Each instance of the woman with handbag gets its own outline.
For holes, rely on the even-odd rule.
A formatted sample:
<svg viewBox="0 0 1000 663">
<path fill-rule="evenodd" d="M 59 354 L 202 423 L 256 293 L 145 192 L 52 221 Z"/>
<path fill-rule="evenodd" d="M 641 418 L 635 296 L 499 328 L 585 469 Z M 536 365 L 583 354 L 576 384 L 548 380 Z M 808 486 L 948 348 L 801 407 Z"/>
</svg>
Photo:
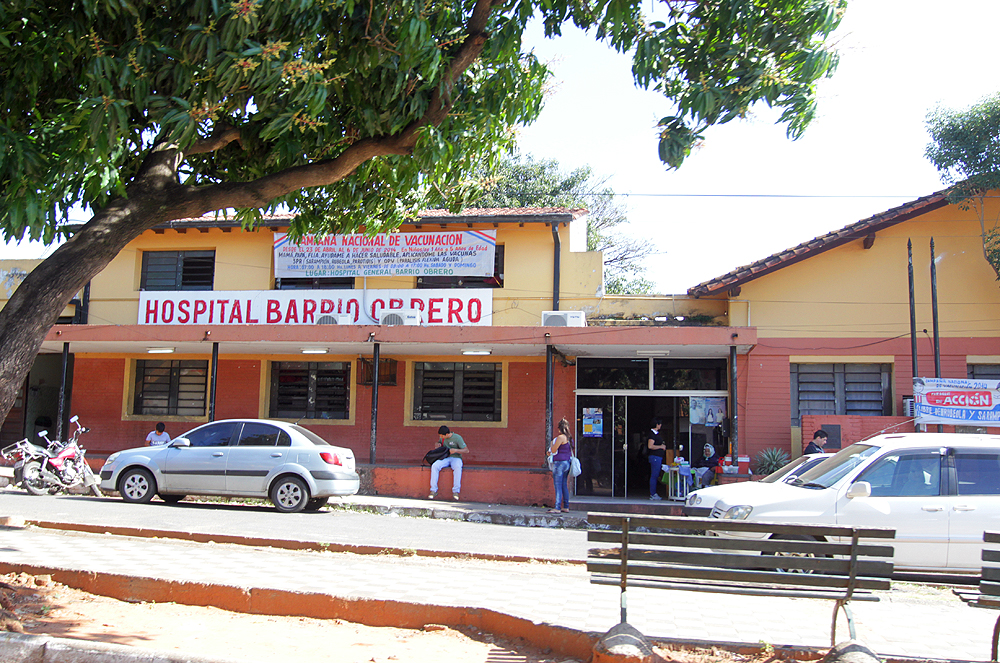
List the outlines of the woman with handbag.
<svg viewBox="0 0 1000 663">
<path fill-rule="evenodd" d="M 568 481 L 571 471 L 571 462 L 574 457 L 573 440 L 570 434 L 570 427 L 568 422 L 564 417 L 558 424 L 559 433 L 552 441 L 549 451 L 555 491 L 555 508 L 551 509 L 549 513 L 569 513 L 569 501 Z"/>
</svg>

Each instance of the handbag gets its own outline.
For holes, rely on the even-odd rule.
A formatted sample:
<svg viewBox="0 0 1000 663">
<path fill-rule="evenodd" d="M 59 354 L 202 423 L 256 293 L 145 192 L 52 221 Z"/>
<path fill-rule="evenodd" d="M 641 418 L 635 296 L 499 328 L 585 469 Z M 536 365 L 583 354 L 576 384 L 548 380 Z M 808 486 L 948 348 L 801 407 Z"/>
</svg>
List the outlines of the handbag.
<svg viewBox="0 0 1000 663">
<path fill-rule="evenodd" d="M 578 458 L 574 455 L 572 455 L 570 461 L 570 472 L 571 476 L 576 477 L 582 474 L 582 469 L 581 464 Z"/>
<path fill-rule="evenodd" d="M 446 458 L 450 455 L 450 449 L 446 446 L 440 445 L 427 452 L 423 459 L 424 463 L 431 465 L 438 460 Z"/>
</svg>

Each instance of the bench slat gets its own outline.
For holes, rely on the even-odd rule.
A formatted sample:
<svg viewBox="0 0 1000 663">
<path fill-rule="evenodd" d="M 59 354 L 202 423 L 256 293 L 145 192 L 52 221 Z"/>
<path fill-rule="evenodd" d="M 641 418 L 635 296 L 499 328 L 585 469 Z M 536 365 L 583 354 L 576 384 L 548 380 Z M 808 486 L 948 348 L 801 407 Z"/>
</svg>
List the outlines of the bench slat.
<svg viewBox="0 0 1000 663">
<path fill-rule="evenodd" d="M 1000 532 L 994 531 L 985 531 L 984 534 L 984 542 L 991 543 L 1000 543 Z"/>
<path fill-rule="evenodd" d="M 698 582 L 659 581 L 649 580 L 631 580 L 627 581 L 629 587 L 638 587 L 684 591 L 696 591 L 757 596 L 771 596 L 795 598 L 816 598 L 830 600 L 836 600 L 843 597 L 843 592 L 834 592 L 819 590 L 811 591 L 800 589 L 789 589 L 778 587 L 736 587 L 726 584 L 717 584 Z M 616 586 L 620 584 L 618 579 L 608 576 L 592 576 L 591 584 L 611 585 Z M 880 597 L 867 592 L 855 592 L 852 596 L 852 600 L 869 601 L 880 601 Z"/>
<path fill-rule="evenodd" d="M 1000 582 L 996 582 L 993 578 L 989 580 L 984 577 L 979 584 L 979 589 L 982 594 L 992 596 L 1000 596 Z"/>
<path fill-rule="evenodd" d="M 1000 568 L 984 566 L 981 573 L 981 580 L 996 581 L 1000 581 Z"/>
<path fill-rule="evenodd" d="M 700 535 L 687 535 L 644 533 L 629 533 L 629 545 L 654 545 L 722 550 L 752 550 L 760 552 L 786 551 L 791 552 L 812 552 L 818 555 L 851 555 L 851 543 L 843 543 L 820 541 L 806 541 L 763 539 L 733 539 Z M 892 546 L 862 544 L 858 546 L 857 554 L 862 557 L 893 557 L 894 551 Z M 621 543 L 621 532 L 606 530 L 590 530 L 588 534 L 588 541 L 606 543 Z"/>
<path fill-rule="evenodd" d="M 1000 550 L 983 549 L 982 554 L 982 560 L 985 562 L 1000 562 Z"/>
<path fill-rule="evenodd" d="M 730 568 L 756 568 L 805 570 L 843 576 L 845 585 L 850 574 L 851 562 L 850 558 L 841 558 L 763 555 L 748 555 L 724 552 L 714 553 L 676 549 L 639 549 L 629 548 L 628 555 L 628 562 L 645 563 L 680 564 L 693 567 Z M 858 559 L 856 575 L 887 577 L 891 575 L 893 566 L 891 562 L 879 560 Z M 611 553 L 602 555 L 588 555 L 588 559 L 613 562 L 620 565 L 621 551 L 602 550 Z"/>
<path fill-rule="evenodd" d="M 818 536 L 836 536 L 850 538 L 856 530 L 862 538 L 895 538 L 895 530 L 884 528 L 854 528 L 843 526 L 821 525 L 809 525 L 730 520 L 711 518 L 652 516 L 647 515 L 637 516 L 595 512 L 588 514 L 588 522 L 592 525 L 604 525 L 620 530 L 624 519 L 628 518 L 629 528 L 634 531 L 638 528 L 674 530 L 703 531 L 763 532 L 785 534 L 808 534 Z"/>
<path fill-rule="evenodd" d="M 846 591 L 848 578 L 844 576 L 798 573 L 785 573 L 776 571 L 696 567 L 688 567 L 676 565 L 651 566 L 628 563 L 628 577 L 638 579 L 665 578 L 695 580 L 699 579 L 730 583 L 735 586 L 747 583 L 787 587 L 804 587 L 838 589 Z M 620 565 L 613 562 L 587 562 L 588 572 L 620 577 Z M 859 589 L 889 589 L 891 583 L 885 578 L 857 577 L 854 586 Z"/>
</svg>

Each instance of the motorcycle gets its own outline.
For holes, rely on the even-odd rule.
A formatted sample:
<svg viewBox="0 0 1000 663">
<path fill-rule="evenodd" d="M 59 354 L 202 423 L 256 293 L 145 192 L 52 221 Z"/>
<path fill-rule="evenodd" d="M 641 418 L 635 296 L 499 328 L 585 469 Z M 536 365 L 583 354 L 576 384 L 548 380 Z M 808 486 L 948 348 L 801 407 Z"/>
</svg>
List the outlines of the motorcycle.
<svg viewBox="0 0 1000 663">
<path fill-rule="evenodd" d="M 83 486 L 98 498 L 103 496 L 99 486 L 99 481 L 85 460 L 85 451 L 79 444 L 80 435 L 90 430 L 79 424 L 78 417 L 74 416 L 69 420 L 77 426 L 69 440 L 63 441 L 47 439 L 48 431 L 40 431 L 38 435 L 46 441 L 47 446 L 43 447 L 25 438 L 1 450 L 0 455 L 9 460 L 15 460 L 14 469 L 14 484 L 19 485 L 32 495 L 56 494 L 61 491 Z"/>
</svg>

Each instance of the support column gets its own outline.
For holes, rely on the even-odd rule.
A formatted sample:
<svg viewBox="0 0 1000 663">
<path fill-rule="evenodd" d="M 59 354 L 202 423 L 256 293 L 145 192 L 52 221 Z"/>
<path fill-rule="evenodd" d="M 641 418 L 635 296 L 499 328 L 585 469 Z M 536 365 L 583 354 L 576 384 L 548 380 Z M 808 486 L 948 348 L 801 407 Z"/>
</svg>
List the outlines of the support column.
<svg viewBox="0 0 1000 663">
<path fill-rule="evenodd" d="M 370 438 L 370 446 L 369 463 L 374 466 L 376 462 L 377 417 L 378 405 L 379 375 L 380 351 L 380 344 L 376 342 L 373 345 L 373 357 L 371 411 Z"/>
<path fill-rule="evenodd" d="M 737 349 L 735 345 L 730 347 L 730 411 L 729 415 L 730 419 L 730 439 L 731 453 L 734 458 L 734 462 L 738 462 L 739 448 L 738 424 L 737 379 L 738 375 L 737 366 Z"/>
<path fill-rule="evenodd" d="M 209 408 L 208 421 L 215 421 L 217 385 L 217 372 L 219 353 L 219 342 L 213 342 L 212 348 L 211 371 L 211 382 Z"/>
<path fill-rule="evenodd" d="M 61 376 L 59 390 L 57 415 L 56 434 L 55 440 L 63 440 L 63 434 L 65 414 L 67 378 L 67 372 L 69 357 L 69 343 L 64 341 L 62 351 Z"/>
<path fill-rule="evenodd" d="M 554 368 L 553 363 L 554 357 L 553 346 L 550 344 L 546 344 L 546 381 L 545 434 L 546 454 L 549 442 L 553 437 L 553 432 L 554 392 Z"/>
</svg>

